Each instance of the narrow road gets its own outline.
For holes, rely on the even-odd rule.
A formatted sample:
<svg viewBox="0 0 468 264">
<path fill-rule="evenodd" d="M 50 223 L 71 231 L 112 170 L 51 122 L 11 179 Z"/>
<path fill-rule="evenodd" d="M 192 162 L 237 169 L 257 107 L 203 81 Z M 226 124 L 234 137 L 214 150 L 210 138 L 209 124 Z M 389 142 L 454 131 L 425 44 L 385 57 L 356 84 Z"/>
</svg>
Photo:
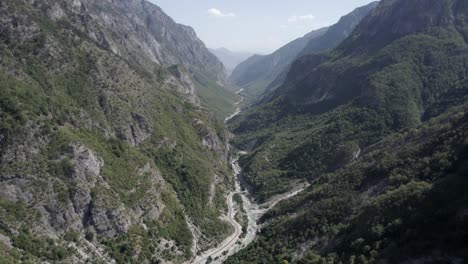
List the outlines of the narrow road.
<svg viewBox="0 0 468 264">
<path fill-rule="evenodd" d="M 235 228 L 235 232 L 221 243 L 221 245 L 216 248 L 203 253 L 194 260 L 191 264 L 202 264 L 206 262 L 210 256 L 213 260 L 217 257 L 222 256 L 224 252 L 229 250 L 234 247 L 242 233 L 242 227 L 235 219 L 235 214 L 233 196 L 238 192 L 232 192 L 227 196 L 228 214 L 226 220 Z"/>
<path fill-rule="evenodd" d="M 237 182 L 237 179 L 240 172 L 240 168 L 237 163 L 238 159 L 233 159 L 231 163 L 234 169 L 234 176 L 236 179 L 236 185 L 236 190 L 230 193 L 227 197 L 228 213 L 225 219 L 228 222 L 234 227 L 234 233 L 232 234 L 222 242 L 220 246 L 202 253 L 189 263 L 194 264 L 204 264 L 211 257 L 214 263 L 219 263 L 220 261 L 215 261 L 215 258 L 223 257 L 223 253 L 227 251 L 228 253 L 232 250 L 236 248 L 236 243 L 240 241 L 240 237 L 242 234 L 242 227 L 235 219 L 236 211 L 235 213 L 233 197 L 237 193 L 241 194 L 243 199 L 247 199 L 244 194 L 240 190 L 240 186 Z M 242 111 L 239 105 L 243 102 L 244 98 L 241 97 L 240 101 L 235 104 L 238 107 L 233 114 L 225 119 L 225 123 L 236 116 Z M 242 93 L 243 89 L 236 92 L 238 94 Z"/>
<path fill-rule="evenodd" d="M 241 191 L 240 182 L 237 181 L 235 191 L 230 193 L 227 197 L 228 214 L 223 218 L 234 227 L 234 232 L 217 247 L 204 252 L 189 263 L 194 264 L 205 264 L 211 256 L 212 264 L 222 263 L 227 257 L 235 253 L 253 241 L 257 232 L 261 228 L 257 223 L 260 217 L 270 210 L 280 202 L 292 198 L 300 193 L 310 185 L 305 183 L 301 186 L 296 186 L 298 188 L 287 193 L 274 197 L 269 201 L 261 205 L 254 203 L 246 196 L 246 192 Z M 249 218 L 246 236 L 242 239 L 240 238 L 242 234 L 242 226 L 235 220 L 236 211 L 233 198 L 234 194 L 240 194 L 242 198 L 244 210 L 247 212 L 248 220 Z M 237 160 L 233 160 L 232 163 L 236 177 L 239 175 L 240 171 Z"/>
<path fill-rule="evenodd" d="M 231 159 L 231 164 L 234 171 L 234 176 L 236 179 L 236 186 L 235 191 L 231 192 L 227 197 L 228 214 L 223 218 L 234 227 L 234 232 L 217 247 L 206 251 L 195 257 L 189 264 L 205 264 L 210 257 L 213 264 L 223 263 L 226 258 L 240 250 L 254 240 L 258 231 L 261 227 L 257 223 L 260 217 L 280 202 L 295 196 L 304 190 L 309 185 L 298 186 L 298 188 L 287 193 L 274 197 L 269 201 L 261 205 L 257 204 L 246 195 L 246 192 L 241 190 L 241 184 L 239 176 L 241 172 L 241 169 L 238 163 L 239 157 Z M 247 232 L 244 238 L 240 238 L 242 234 L 242 226 L 236 221 L 235 217 L 237 212 L 234 205 L 233 196 L 236 194 L 241 195 L 243 202 L 243 208 L 247 214 L 248 220 Z M 240 113 L 240 106 L 236 111 L 236 112 L 225 120 L 225 123 Z M 242 155 L 247 153 L 241 152 L 237 154 Z M 243 99 L 243 96 L 241 100 L 237 105 L 241 103 Z M 242 91 L 241 89 L 238 93 L 239 95 Z"/>
</svg>

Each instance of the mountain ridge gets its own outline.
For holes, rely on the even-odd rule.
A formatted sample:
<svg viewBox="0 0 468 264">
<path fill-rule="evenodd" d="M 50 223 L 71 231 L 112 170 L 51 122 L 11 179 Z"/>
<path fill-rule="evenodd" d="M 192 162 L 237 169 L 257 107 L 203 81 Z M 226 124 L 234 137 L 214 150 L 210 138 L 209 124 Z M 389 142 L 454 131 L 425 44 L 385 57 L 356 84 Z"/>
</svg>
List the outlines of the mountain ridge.
<svg viewBox="0 0 468 264">
<path fill-rule="evenodd" d="M 294 61 L 304 55 L 319 53 L 324 52 L 335 47 L 348 36 L 364 17 L 375 8 L 378 2 L 373 2 L 362 7 L 357 8 L 348 14 L 344 16 L 335 24 L 328 27 L 313 31 L 302 37 L 284 46 L 270 55 L 252 57 L 248 60 L 238 66 L 231 76 L 230 81 L 244 89 L 248 97 L 259 97 L 253 101 L 261 99 L 265 95 L 274 90 L 285 81 L 291 65 Z"/>
<path fill-rule="evenodd" d="M 262 93 L 263 89 L 269 84 L 267 80 L 274 78 L 273 76 L 281 73 L 290 61 L 292 61 L 299 51 L 303 49 L 309 40 L 318 37 L 326 32 L 327 28 L 324 28 L 315 30 L 285 45 L 270 55 L 261 55 L 255 54 L 238 65 L 233 71 L 229 79 L 231 83 L 246 90 L 252 90 L 252 95 L 254 96 L 259 93 Z M 252 89 L 247 88 L 251 85 Z"/>
</svg>

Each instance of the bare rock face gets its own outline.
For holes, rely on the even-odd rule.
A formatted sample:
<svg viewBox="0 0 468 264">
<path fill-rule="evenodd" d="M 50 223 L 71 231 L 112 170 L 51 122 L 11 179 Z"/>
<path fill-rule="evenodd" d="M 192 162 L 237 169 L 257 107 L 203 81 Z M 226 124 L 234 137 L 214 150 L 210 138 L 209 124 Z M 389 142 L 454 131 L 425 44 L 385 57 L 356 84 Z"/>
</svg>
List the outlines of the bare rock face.
<svg viewBox="0 0 468 264">
<path fill-rule="evenodd" d="M 72 157 L 73 162 L 74 160 L 74 166 L 73 171 L 71 175 L 71 180 L 78 184 L 87 184 L 89 188 L 93 188 L 100 174 L 101 169 L 104 165 L 104 162 L 102 158 L 98 157 L 96 153 L 89 149 L 81 145 L 77 144 L 72 146 L 73 150 Z"/>
<path fill-rule="evenodd" d="M 154 219 L 158 219 L 160 215 L 165 207 L 164 203 L 161 202 L 161 189 L 167 187 L 166 183 L 162 176 L 160 171 L 155 168 L 149 163 L 148 163 L 138 170 L 138 175 L 141 177 L 148 176 L 150 180 L 151 184 L 147 191 L 147 195 L 144 200 L 140 201 L 138 205 L 133 208 L 134 213 L 139 217 L 149 220 Z"/>
<path fill-rule="evenodd" d="M 62 8 L 56 3 L 46 12 L 48 12 L 47 15 L 50 19 L 54 20 L 58 20 L 65 16 L 66 15 Z"/>
<path fill-rule="evenodd" d="M 199 101 L 194 91 L 195 87 L 190 79 L 198 75 L 202 75 L 214 81 L 222 86 L 226 86 L 227 81 L 223 64 L 207 49 L 205 45 L 197 36 L 194 30 L 190 27 L 178 24 L 168 16 L 157 6 L 147 1 L 120 0 L 116 1 L 80 0 L 55 0 L 51 1 L 39 0 L 30 0 L 33 6 L 51 20 L 56 21 L 63 20 L 77 28 L 102 47 L 123 58 L 127 61 L 131 61 L 150 71 L 159 67 L 167 68 L 177 65 L 185 69 L 182 78 L 171 76 L 169 82 L 174 83 L 170 87 L 180 91 L 182 95 L 187 96 L 188 101 L 197 104 Z M 13 17 L 9 14 L 0 17 L 2 35 L 12 41 L 20 39 L 37 37 L 40 32 L 39 27 L 26 17 L 19 14 Z M 5 7 L 0 7 L 0 11 Z M 8 10 L 4 10 L 5 15 Z M 126 16 L 121 16 L 122 12 Z"/>
<path fill-rule="evenodd" d="M 47 200 L 39 203 L 35 207 L 42 213 L 44 221 L 46 221 L 45 226 L 49 226 L 55 232 L 60 232 L 67 230 L 81 231 L 88 223 L 91 211 L 93 207 L 92 192 L 98 182 L 102 184 L 103 180 L 99 173 L 104 165 L 104 161 L 92 150 L 80 144 L 75 144 L 70 146 L 69 161 L 74 167 L 68 173 L 68 178 L 63 180 L 69 184 L 59 182 L 48 186 L 49 191 L 53 198 Z M 63 189 L 63 192 L 58 190 Z M 62 157 L 64 159 L 69 157 Z"/>
<path fill-rule="evenodd" d="M 196 128 L 202 140 L 202 144 L 215 152 L 222 157 L 223 161 L 228 159 L 228 151 L 229 147 L 226 145 L 226 141 L 220 138 L 220 136 L 225 137 L 229 135 L 220 135 L 216 134 L 214 130 L 209 127 L 206 123 L 199 119 L 194 119 L 192 124 Z"/>
<path fill-rule="evenodd" d="M 127 232 L 131 224 L 131 221 L 125 217 L 125 213 L 123 208 L 110 209 L 106 204 L 98 200 L 95 205 L 91 208 L 91 212 L 90 223 L 94 228 L 98 234 L 110 237 L 115 235 L 115 234 Z"/>
<path fill-rule="evenodd" d="M 33 178 L 25 179 L 16 179 L 1 182 L 2 191 L 0 198 L 6 199 L 13 202 L 23 202 L 32 206 L 40 213 L 42 225 L 36 227 L 36 232 L 51 234 L 56 234 L 68 230 L 80 231 L 87 227 L 92 227 L 97 234 L 107 237 L 112 237 L 118 234 L 126 233 L 132 224 L 132 218 L 139 222 L 144 218 L 152 220 L 158 219 L 164 206 L 160 199 L 161 188 L 166 185 L 159 172 L 148 164 L 139 170 L 139 176 L 149 176 L 151 185 L 144 199 L 140 201 L 132 210 L 125 209 L 123 205 L 115 207 L 120 202 L 111 200 L 104 196 L 93 196 L 93 191 L 96 186 L 109 190 L 109 186 L 100 174 L 104 164 L 103 159 L 90 149 L 80 144 L 70 146 L 69 160 L 73 166 L 67 178 L 68 186 L 61 182 L 47 183 L 38 181 Z M 63 187 L 66 194 L 59 193 L 57 185 Z M 39 185 L 43 191 L 38 192 L 38 187 L 34 188 L 34 184 Z"/>
<path fill-rule="evenodd" d="M 92 190 L 96 185 L 97 180 L 102 180 L 99 173 L 104 165 L 103 159 L 99 157 L 91 150 L 81 145 L 73 145 L 73 153 L 72 160 L 75 165 L 71 174 L 71 179 L 75 187 L 71 193 L 71 201 L 75 213 L 78 214 L 81 224 L 86 225 L 90 216 L 92 205 L 92 198 L 91 194 Z M 83 229 L 83 226 L 79 227 Z"/>
<path fill-rule="evenodd" d="M 188 101 L 196 105 L 200 105 L 200 101 L 197 95 L 196 96 L 195 86 L 190 76 L 187 71 L 179 66 L 175 65 L 168 68 L 172 78 L 167 78 L 167 83 L 175 86 L 178 92 L 185 95 Z M 182 85 L 176 85 L 180 83 Z"/>
<path fill-rule="evenodd" d="M 8 247 L 11 247 L 11 242 L 10 238 L 2 234 L 0 234 L 0 243 L 2 243 Z"/>
<path fill-rule="evenodd" d="M 136 113 L 132 113 L 126 116 L 127 121 L 124 125 L 124 134 L 119 136 L 122 137 L 133 146 L 138 146 L 150 137 L 153 130 L 152 126 L 147 122 L 147 118 L 144 116 Z"/>
<path fill-rule="evenodd" d="M 71 198 L 75 212 L 79 215 L 83 217 L 83 220 L 87 220 L 85 219 L 84 218 L 89 214 L 89 210 L 91 206 L 91 202 L 92 198 L 90 193 L 86 190 L 79 188 L 78 188 L 72 192 L 71 197 Z"/>
</svg>

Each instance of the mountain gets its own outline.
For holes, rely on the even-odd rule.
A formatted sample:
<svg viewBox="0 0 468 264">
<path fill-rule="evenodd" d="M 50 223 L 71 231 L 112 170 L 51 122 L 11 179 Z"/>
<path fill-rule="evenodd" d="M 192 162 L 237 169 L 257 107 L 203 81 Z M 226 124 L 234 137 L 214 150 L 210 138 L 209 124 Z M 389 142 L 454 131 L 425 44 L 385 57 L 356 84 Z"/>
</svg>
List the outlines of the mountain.
<svg viewBox="0 0 468 264">
<path fill-rule="evenodd" d="M 82 263 L 86 262 L 121 263 L 182 263 L 189 260 L 199 252 L 218 243 L 230 233 L 229 225 L 219 218 L 226 209 L 225 198 L 228 190 L 233 188 L 231 168 L 229 162 L 228 132 L 204 102 L 211 92 L 217 96 L 211 102 L 230 108 L 224 99 L 219 103 L 216 98 L 231 95 L 223 87 L 226 82 L 223 65 L 197 37 L 191 28 L 177 24 L 158 7 L 143 0 L 33 0 L 6 0 L 0 2 L 0 170 L 0 256 L 1 263 Z"/>
<path fill-rule="evenodd" d="M 151 71 L 156 63 L 164 67 L 180 65 L 191 75 L 196 92 L 204 106 L 216 110 L 224 115 L 222 119 L 233 111 L 233 105 L 227 109 L 220 109 L 210 104 L 208 98 L 216 97 L 219 101 L 223 101 L 228 106 L 233 104 L 236 99 L 234 94 L 228 92 L 226 85 L 227 81 L 223 64 L 207 49 L 205 45 L 196 35 L 195 31 L 190 27 L 178 24 L 158 7 L 147 1 L 133 0 L 105 1 L 98 4 L 93 1 L 80 0 L 71 5 L 66 1 L 55 1 L 50 4 L 49 19 L 55 21 L 59 21 L 65 18 L 69 19 L 68 23 L 77 28 L 98 44 L 110 50 L 116 55 L 121 57 L 131 63 Z M 36 9 L 47 8 L 41 1 L 34 1 L 33 4 Z M 118 15 L 128 11 L 128 15 L 122 17 Z M 67 11 L 61 5 L 70 6 Z"/>
<path fill-rule="evenodd" d="M 255 56 L 241 64 L 236 68 L 230 78 L 231 82 L 238 86 L 244 88 L 249 97 L 256 97 L 275 89 L 284 82 L 292 62 L 302 55 L 319 53 L 335 47 L 350 35 L 353 30 L 364 17 L 376 7 L 377 2 L 373 2 L 365 6 L 356 9 L 352 12 L 344 16 L 335 24 L 330 27 L 317 30 L 310 33 L 305 36 L 294 41 L 281 48 L 277 51 L 270 55 L 264 56 Z"/>
<path fill-rule="evenodd" d="M 320 36 L 326 32 L 327 28 L 323 28 L 309 33 L 308 34 L 289 43 L 273 53 L 269 55 L 254 55 L 238 65 L 233 71 L 229 79 L 236 86 L 244 88 L 245 93 L 252 94 L 252 96 L 260 94 L 272 80 L 286 68 L 294 59 L 310 40 Z"/>
<path fill-rule="evenodd" d="M 461 263 L 467 260 L 466 241 L 468 217 L 466 203 L 468 182 L 467 178 L 468 142 L 466 135 L 468 120 L 466 99 L 465 95 L 465 104 L 410 130 L 395 133 L 370 146 L 354 156 L 356 160 L 341 169 L 317 176 L 310 186 L 295 197 L 278 204 L 259 221 L 264 226 L 254 242 L 227 260 L 226 264 L 249 263 L 327 263 Z"/>
<path fill-rule="evenodd" d="M 269 93 L 258 103 L 230 121 L 229 125 L 236 134 L 235 145 L 250 152 L 241 158 L 245 184 L 261 202 L 300 188 L 306 183 L 311 184 L 296 196 L 280 203 L 260 220 L 263 228 L 255 242 L 229 259 L 226 263 L 458 263 L 466 261 L 467 213 L 466 202 L 468 145 L 467 131 L 468 74 L 468 3 L 463 0 L 383 0 L 338 47 L 323 54 L 311 54 L 300 57 L 293 63 L 285 81 L 276 90 Z"/>
<path fill-rule="evenodd" d="M 236 67 L 245 60 L 254 54 L 243 52 L 234 52 L 229 50 L 225 48 L 219 48 L 217 49 L 210 49 L 211 52 L 223 63 L 226 68 L 227 73 L 228 77 Z"/>
<path fill-rule="evenodd" d="M 276 159 L 269 158 L 271 166 L 260 172 L 255 172 L 256 177 L 264 177 L 271 168 L 273 176 L 287 179 L 291 175 L 296 176 L 308 174 L 312 177 L 335 167 L 333 162 L 327 165 L 322 163 L 339 157 L 339 150 L 330 142 L 326 144 L 314 142 L 314 138 L 321 141 L 325 137 L 332 137 L 332 130 L 327 133 L 316 128 L 331 128 L 335 123 L 343 121 L 354 129 L 338 129 L 340 136 L 332 140 L 342 145 L 347 145 L 340 138 L 353 143 L 352 149 L 362 148 L 374 143 L 390 133 L 420 124 L 452 107 L 463 102 L 465 90 L 466 30 L 463 23 L 464 5 L 455 11 L 447 7 L 452 1 L 439 2 L 433 10 L 428 8 L 420 10 L 419 4 L 426 6 L 428 0 L 423 0 L 404 9 L 407 13 L 401 14 L 399 9 L 403 4 L 399 1 L 382 1 L 377 9 L 361 23 L 350 37 L 334 50 L 324 54 L 303 56 L 294 62 L 286 80 L 278 89 L 269 93 L 261 103 L 249 109 L 231 121 L 230 126 L 238 136 L 236 140 L 241 147 L 254 146 L 259 152 L 252 152 L 251 161 L 264 159 L 260 156 L 273 151 Z M 268 141 L 277 141 L 289 142 L 288 138 L 294 134 L 285 131 L 294 131 L 301 135 L 295 137 L 302 148 L 293 144 L 276 144 Z M 294 148 L 294 156 L 287 158 L 297 164 L 292 167 L 286 162 L 282 164 L 288 167 L 277 167 L 284 155 L 292 154 Z M 310 156 L 319 159 L 317 164 L 306 160 L 305 150 L 310 151 Z M 396 32 L 401 27 L 405 30 L 415 25 L 420 26 L 402 34 Z M 245 174 L 248 175 L 249 168 L 260 164 L 248 163 Z M 282 151 L 274 151 L 267 147 L 270 143 Z M 280 138 L 276 131 L 281 132 L 287 138 Z M 373 28 L 377 24 L 381 24 L 383 28 Z M 275 188 L 271 183 L 265 188 Z M 411 11 L 416 14 L 409 19 Z M 353 122 L 361 119 L 367 122 Z M 365 37 L 370 31 L 374 33 Z M 261 181 L 255 184 L 261 186 Z"/>
<path fill-rule="evenodd" d="M 352 33 L 352 32 L 359 24 L 378 4 L 378 2 L 373 2 L 365 6 L 360 7 L 356 9 L 350 13 L 340 18 L 338 22 L 329 28 L 325 34 L 319 38 L 309 41 L 302 51 L 299 53 L 298 57 L 303 55 L 319 53 L 326 50 L 336 47 Z"/>
</svg>

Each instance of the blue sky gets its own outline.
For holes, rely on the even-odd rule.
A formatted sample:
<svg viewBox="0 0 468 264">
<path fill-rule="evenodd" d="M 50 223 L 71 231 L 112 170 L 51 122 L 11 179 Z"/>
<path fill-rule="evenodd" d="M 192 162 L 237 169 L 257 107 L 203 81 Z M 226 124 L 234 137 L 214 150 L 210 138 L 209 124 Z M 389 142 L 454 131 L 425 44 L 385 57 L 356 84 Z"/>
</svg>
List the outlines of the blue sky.
<svg viewBox="0 0 468 264">
<path fill-rule="evenodd" d="M 357 7 L 370 3 L 373 0 L 247 0 L 149 0 L 159 6 L 177 22 L 193 27 L 201 39 L 211 48 L 224 47 L 234 51 L 244 51 L 260 53 L 268 53 L 273 51 L 290 41 L 311 31 L 337 22 L 341 16 L 347 14 Z"/>
</svg>

